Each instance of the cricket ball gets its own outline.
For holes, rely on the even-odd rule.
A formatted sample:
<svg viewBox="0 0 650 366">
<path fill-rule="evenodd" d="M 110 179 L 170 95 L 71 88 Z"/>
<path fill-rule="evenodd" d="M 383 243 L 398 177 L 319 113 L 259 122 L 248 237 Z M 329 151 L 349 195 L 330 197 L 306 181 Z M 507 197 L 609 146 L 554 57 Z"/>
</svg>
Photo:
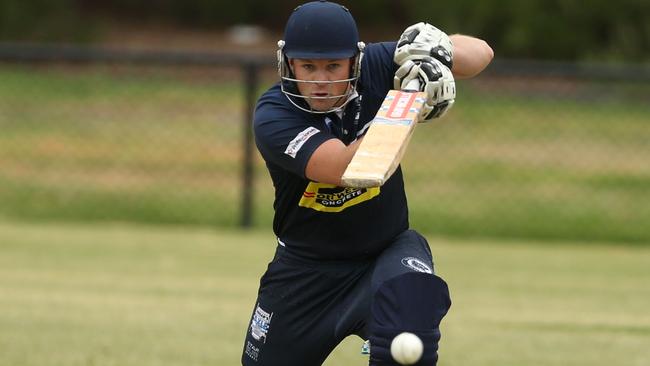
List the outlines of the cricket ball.
<svg viewBox="0 0 650 366">
<path fill-rule="evenodd" d="M 415 334 L 407 332 L 403 332 L 395 337 L 392 341 L 390 349 L 393 359 L 402 365 L 412 365 L 418 362 L 422 356 L 423 350 L 423 344 L 420 338 Z"/>
</svg>

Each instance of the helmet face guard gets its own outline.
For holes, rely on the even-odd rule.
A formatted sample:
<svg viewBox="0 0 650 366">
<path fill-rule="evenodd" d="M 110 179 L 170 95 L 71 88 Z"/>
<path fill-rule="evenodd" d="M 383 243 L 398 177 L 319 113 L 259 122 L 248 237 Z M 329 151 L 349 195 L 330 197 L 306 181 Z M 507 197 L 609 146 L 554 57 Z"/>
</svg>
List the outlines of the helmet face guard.
<svg viewBox="0 0 650 366">
<path fill-rule="evenodd" d="M 283 41 L 278 41 L 279 48 L 277 52 L 278 64 L 278 69 L 280 80 L 281 90 L 293 105 L 302 110 L 312 113 L 320 113 L 325 114 L 343 109 L 349 101 L 353 99 L 356 94 L 357 83 L 360 77 L 360 68 L 364 46 L 363 42 L 359 42 L 359 50 L 356 56 L 353 57 L 349 78 L 337 80 L 305 80 L 295 78 L 294 74 L 290 66 L 288 57 L 283 53 Z M 331 87 L 335 85 L 344 83 L 347 85 L 343 94 L 326 96 L 321 97 L 315 96 L 305 96 L 300 94 L 297 83 L 326 85 Z M 316 100 L 331 100 L 334 102 L 332 107 L 326 110 L 316 110 L 311 107 L 311 102 Z"/>
<path fill-rule="evenodd" d="M 282 91 L 294 106 L 302 110 L 313 113 L 327 113 L 342 109 L 356 94 L 356 89 L 360 74 L 360 66 L 365 45 L 360 41 L 355 21 L 347 8 L 335 3 L 324 1 L 315 1 L 297 7 L 290 16 L 285 28 L 284 39 L 278 42 L 277 60 L 281 86 Z M 333 60 L 350 58 L 352 63 L 348 79 L 314 81 L 296 79 L 289 62 L 290 59 L 324 59 Z M 298 89 L 298 83 L 323 84 L 331 86 L 342 83 L 347 83 L 344 94 L 320 97 L 301 95 Z M 314 110 L 309 102 L 317 100 L 334 100 L 333 106 L 326 110 Z"/>
</svg>

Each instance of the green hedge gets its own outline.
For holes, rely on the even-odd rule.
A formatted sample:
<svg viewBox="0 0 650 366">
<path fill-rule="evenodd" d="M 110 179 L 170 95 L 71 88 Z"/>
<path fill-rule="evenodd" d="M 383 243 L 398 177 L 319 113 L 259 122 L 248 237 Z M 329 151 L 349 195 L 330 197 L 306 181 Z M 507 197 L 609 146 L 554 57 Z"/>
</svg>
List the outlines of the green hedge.
<svg viewBox="0 0 650 366">
<path fill-rule="evenodd" d="M 54 1 L 42 0 L 1 0 L 0 5 L 0 40 L 26 40 L 46 42 L 51 41 L 87 41 L 97 36 L 96 31 L 95 21 L 84 16 L 81 8 L 77 5 L 78 1 L 70 0 L 58 0 Z"/>
<path fill-rule="evenodd" d="M 448 32 L 459 32 L 477 35 L 489 41 L 502 57 L 578 60 L 607 60 L 650 61 L 650 1 L 620 0 L 615 3 L 607 0 L 592 0 L 587 3 L 571 0 L 486 0 L 479 2 L 468 0 L 444 2 L 409 0 L 350 0 L 341 2 L 349 6 L 362 29 L 368 29 L 367 38 L 377 34 L 398 34 L 406 25 L 423 20 L 439 25 Z M 218 29 L 240 23 L 255 23 L 277 31 L 281 29 L 291 9 L 302 2 L 284 0 L 264 1 L 242 0 L 234 2 L 222 0 L 100 0 L 90 3 L 72 0 L 47 1 L 43 0 L 3 0 L 0 4 L 0 39 L 61 40 L 75 40 L 99 37 L 100 24 L 105 18 L 141 22 L 162 22 L 183 27 Z"/>
</svg>

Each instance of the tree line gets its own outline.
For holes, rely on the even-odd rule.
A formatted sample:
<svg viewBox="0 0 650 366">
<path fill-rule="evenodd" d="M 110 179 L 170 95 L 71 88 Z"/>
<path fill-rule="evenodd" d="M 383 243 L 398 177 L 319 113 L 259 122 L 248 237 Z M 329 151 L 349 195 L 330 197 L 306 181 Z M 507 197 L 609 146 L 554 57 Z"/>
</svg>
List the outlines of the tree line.
<svg viewBox="0 0 650 366">
<path fill-rule="evenodd" d="M 458 0 L 445 2 L 413 0 L 339 0 L 349 8 L 356 19 L 364 39 L 382 36 L 396 38 L 404 27 L 419 21 L 427 21 L 450 33 L 461 33 L 475 35 L 487 40 L 498 52 L 499 57 L 565 60 L 650 62 L 650 0 L 592 0 L 588 1 L 568 0 Z M 255 24 L 280 32 L 291 10 L 304 1 L 288 0 L 96 0 L 92 2 L 80 0 L 1 0 L 0 5 L 0 39 L 8 40 L 92 42 L 101 38 L 102 28 L 107 19 L 139 23 L 156 22 L 184 28 L 219 30 L 237 24 Z"/>
</svg>

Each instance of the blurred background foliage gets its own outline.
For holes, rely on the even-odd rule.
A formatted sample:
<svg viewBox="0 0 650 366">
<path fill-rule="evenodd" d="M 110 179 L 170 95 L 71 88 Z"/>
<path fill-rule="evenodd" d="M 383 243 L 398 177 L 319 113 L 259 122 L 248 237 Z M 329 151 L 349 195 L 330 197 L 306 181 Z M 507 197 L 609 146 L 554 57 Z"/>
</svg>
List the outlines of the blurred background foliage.
<svg viewBox="0 0 650 366">
<path fill-rule="evenodd" d="M 273 216 L 273 188 L 259 153 L 245 165 L 253 94 L 258 94 L 277 81 L 273 51 L 288 15 L 301 1 L 141 0 L 58 0 L 1 0 L 0 5 L 0 41 L 11 41 L 0 48 L 0 219 L 158 223 L 234 227 L 238 224 L 269 227 Z M 569 1 L 459 0 L 447 3 L 408 0 L 343 0 L 358 20 L 363 41 L 371 42 L 395 39 L 407 25 L 426 20 L 451 33 L 465 33 L 484 38 L 496 51 L 496 61 L 476 79 L 458 81 L 458 105 L 443 122 L 418 129 L 403 163 L 413 227 L 425 233 L 454 236 L 650 243 L 650 144 L 650 65 L 642 65 L 650 60 L 650 1 Z M 229 64 L 217 60 L 230 52 L 258 62 L 258 68 L 247 67 L 242 58 Z M 137 48 L 144 52 L 160 48 L 147 62 L 134 63 L 131 51 Z M 260 37 L 236 41 L 237 29 L 256 29 Z M 105 56 L 81 62 L 75 57 L 102 47 Z M 52 43 L 34 54 L 20 41 Z M 185 50 L 185 63 L 172 64 L 163 62 Z M 58 47 L 62 42 L 100 47 Z M 77 56 L 63 58 L 62 48 Z M 49 61 L 35 60 L 49 53 Z"/>
<path fill-rule="evenodd" d="M 439 26 L 450 33 L 460 32 L 479 36 L 487 40 L 499 53 L 499 57 L 581 61 L 648 61 L 650 57 L 650 1 L 619 0 L 615 4 L 607 0 L 594 0 L 587 2 L 571 0 L 486 0 L 478 2 L 470 0 L 458 0 L 444 3 L 428 1 L 404 0 L 358 0 L 345 2 L 355 16 L 366 40 L 375 41 L 382 37 L 394 37 L 405 25 L 424 20 Z M 270 31 L 280 33 L 290 11 L 303 1 L 287 0 L 264 1 L 248 0 L 231 1 L 219 0 L 99 0 L 91 2 L 80 0 L 3 0 L 0 4 L 0 40 L 56 41 L 87 42 L 99 41 L 110 23 L 162 24 L 190 29 L 221 30 L 237 24 L 253 24 L 261 26 Z"/>
</svg>

